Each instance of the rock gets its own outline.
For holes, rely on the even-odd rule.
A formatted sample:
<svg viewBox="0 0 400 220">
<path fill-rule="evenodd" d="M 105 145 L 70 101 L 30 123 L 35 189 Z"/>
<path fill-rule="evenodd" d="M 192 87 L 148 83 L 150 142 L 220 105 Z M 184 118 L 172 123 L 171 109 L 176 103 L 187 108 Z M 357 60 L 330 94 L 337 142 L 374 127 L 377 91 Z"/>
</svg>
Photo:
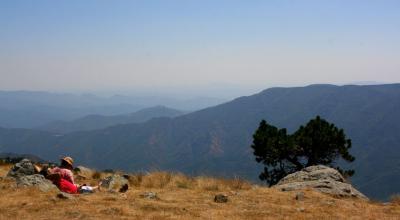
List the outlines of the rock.
<svg viewBox="0 0 400 220">
<path fill-rule="evenodd" d="M 145 192 L 139 196 L 143 197 L 141 198 L 152 199 L 159 199 L 156 193 L 154 192 Z"/>
<path fill-rule="evenodd" d="M 12 167 L 7 174 L 7 178 L 11 178 L 15 179 L 17 188 L 18 187 L 34 186 L 37 187 L 41 190 L 46 192 L 52 190 L 58 190 L 56 186 L 49 180 L 48 180 L 42 175 L 41 174 L 43 173 L 38 173 L 42 167 L 42 165 L 37 165 L 33 164 L 30 160 L 26 159 L 23 159 Z"/>
<path fill-rule="evenodd" d="M 129 183 L 127 179 L 119 175 L 115 174 L 113 175 L 102 179 L 100 183 L 101 187 L 105 188 L 110 191 L 110 190 L 119 191 L 123 191 L 126 187 L 126 191 L 128 189 L 129 185 Z"/>
<path fill-rule="evenodd" d="M 117 191 L 113 189 L 110 189 L 106 192 L 113 194 L 117 194 L 118 192 Z"/>
<path fill-rule="evenodd" d="M 38 187 L 41 190 L 45 192 L 52 190 L 57 190 L 57 187 L 49 180 L 44 178 L 44 176 L 37 174 L 33 174 L 35 175 L 29 175 L 17 177 L 16 180 L 17 187 L 21 187 L 32 186 Z"/>
<path fill-rule="evenodd" d="M 35 174 L 35 169 L 33 164 L 30 160 L 26 159 L 24 159 L 14 165 L 9 171 L 7 175 L 9 177 L 13 177 L 15 178 L 28 175 L 32 175 Z"/>
<path fill-rule="evenodd" d="M 304 193 L 302 192 L 297 192 L 295 198 L 296 200 L 300 201 L 304 200 Z"/>
<path fill-rule="evenodd" d="M 120 193 L 124 193 L 127 192 L 128 188 L 129 190 L 129 186 L 130 185 L 126 184 L 122 186 L 119 190 Z"/>
<path fill-rule="evenodd" d="M 219 195 L 215 195 L 214 200 L 214 202 L 219 203 L 224 203 L 228 202 L 228 196 L 221 194 L 217 194 Z"/>
<path fill-rule="evenodd" d="M 333 200 L 327 200 L 329 201 L 324 201 L 323 204 L 330 205 L 334 205 L 335 203 L 335 201 Z"/>
<path fill-rule="evenodd" d="M 336 170 L 332 168 L 321 165 L 312 166 L 305 168 L 302 170 L 288 175 L 278 182 L 274 187 L 284 191 L 302 190 L 308 188 L 310 188 L 318 191 L 336 196 L 345 197 L 354 197 L 368 200 L 368 198 L 360 192 L 354 188 L 351 184 L 346 183 L 342 175 Z"/>
<path fill-rule="evenodd" d="M 84 177 L 88 179 L 88 178 L 92 178 L 93 174 L 96 172 L 91 169 L 83 166 L 77 166 L 74 170 L 78 175 Z"/>
<path fill-rule="evenodd" d="M 336 170 L 332 168 L 326 166 L 320 165 L 316 165 L 318 166 L 313 166 L 307 167 L 302 170 L 288 175 L 279 181 L 278 184 L 282 184 L 296 182 L 301 182 L 317 180 L 323 180 L 327 179 L 340 182 L 345 182 L 345 180 L 341 174 Z"/>
<path fill-rule="evenodd" d="M 305 210 L 305 208 L 304 207 L 301 207 L 296 209 L 298 212 L 304 212 Z"/>
<path fill-rule="evenodd" d="M 60 199 L 68 200 L 72 200 L 76 198 L 72 195 L 67 193 L 61 192 L 56 195 L 56 197 Z"/>
</svg>

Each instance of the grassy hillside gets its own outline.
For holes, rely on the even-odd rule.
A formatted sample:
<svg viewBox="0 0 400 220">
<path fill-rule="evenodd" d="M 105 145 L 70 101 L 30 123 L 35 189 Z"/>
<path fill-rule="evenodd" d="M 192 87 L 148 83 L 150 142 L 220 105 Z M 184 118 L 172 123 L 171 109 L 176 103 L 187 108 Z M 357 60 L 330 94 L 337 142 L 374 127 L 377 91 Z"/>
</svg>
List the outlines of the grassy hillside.
<svg viewBox="0 0 400 220">
<path fill-rule="evenodd" d="M 347 198 L 337 198 L 309 190 L 304 190 L 305 198 L 301 202 L 295 199 L 296 192 L 282 192 L 277 190 L 250 184 L 237 179 L 218 179 L 206 177 L 188 177 L 181 174 L 174 174 L 162 172 L 155 172 L 144 175 L 133 175 L 130 181 L 131 187 L 126 193 L 112 193 L 104 191 L 89 195 L 77 195 L 71 200 L 64 200 L 56 197 L 57 192 L 53 191 L 44 193 L 35 188 L 15 188 L 13 181 L 3 178 L 10 166 L 1 165 L 0 170 L 0 219 L 136 219 L 363 219 L 396 219 L 400 214 L 400 201 L 394 200 L 392 205 Z M 215 203 L 213 199 L 215 195 L 220 193 L 228 195 L 228 203 Z M 149 199 L 140 197 L 145 192 L 156 192 L 159 199 Z M 96 183 L 98 179 L 89 178 L 84 180 L 80 180 L 81 183 Z M 108 174 L 102 173 L 96 176 L 105 176 Z"/>
</svg>

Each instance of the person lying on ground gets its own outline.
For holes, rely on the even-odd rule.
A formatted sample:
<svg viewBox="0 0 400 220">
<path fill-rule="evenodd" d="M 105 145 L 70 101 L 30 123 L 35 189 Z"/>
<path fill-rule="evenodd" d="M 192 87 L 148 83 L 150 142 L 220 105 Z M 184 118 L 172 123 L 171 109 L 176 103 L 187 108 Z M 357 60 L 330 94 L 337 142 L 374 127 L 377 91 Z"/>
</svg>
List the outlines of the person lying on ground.
<svg viewBox="0 0 400 220">
<path fill-rule="evenodd" d="M 51 180 L 61 191 L 72 194 L 83 193 L 91 193 L 96 190 L 100 190 L 99 185 L 95 186 L 89 186 L 85 184 L 81 185 L 75 183 L 74 178 L 73 171 L 72 173 L 73 168 L 73 164 L 74 160 L 70 157 L 65 157 L 61 159 L 60 167 L 46 168 L 35 165 L 35 169 L 37 173 L 44 175 L 47 179 Z"/>
<path fill-rule="evenodd" d="M 61 159 L 61 163 L 59 167 L 52 168 L 47 171 L 48 173 L 47 178 L 51 180 L 61 191 L 69 193 L 74 194 L 78 193 L 78 189 L 79 185 L 75 184 L 73 175 L 72 171 L 73 167 L 73 159 L 70 157 L 65 157 Z"/>
<path fill-rule="evenodd" d="M 72 169 L 73 171 L 73 159 L 70 157 L 65 157 L 60 160 L 62 161 L 61 162 L 60 167 L 56 167 L 48 170 L 49 176 L 49 180 L 50 178 L 53 182 L 61 191 L 72 194 L 83 193 L 91 193 L 99 189 L 99 185 L 95 186 L 88 186 L 84 183 L 81 187 L 80 185 L 75 183 L 73 174 Z"/>
</svg>

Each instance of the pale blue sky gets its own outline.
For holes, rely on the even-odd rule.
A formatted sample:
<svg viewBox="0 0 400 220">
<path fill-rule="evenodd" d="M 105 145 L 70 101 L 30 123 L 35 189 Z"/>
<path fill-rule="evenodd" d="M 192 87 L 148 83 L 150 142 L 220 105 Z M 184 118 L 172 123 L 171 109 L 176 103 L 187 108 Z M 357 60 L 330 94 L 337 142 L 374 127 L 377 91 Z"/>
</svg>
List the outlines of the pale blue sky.
<svg viewBox="0 0 400 220">
<path fill-rule="evenodd" d="M 0 90 L 24 89 L 33 90 L 107 90 L 138 88 L 205 88 L 209 85 L 229 85 L 235 87 L 259 88 L 269 86 L 303 85 L 313 83 L 334 83 L 338 84 L 356 81 L 400 82 L 400 1 L 377 0 L 373 1 L 331 0 L 300 1 L 264 0 L 197 0 L 145 0 L 141 1 L 115 0 L 51 0 L 47 1 L 35 0 L 0 0 Z"/>
</svg>

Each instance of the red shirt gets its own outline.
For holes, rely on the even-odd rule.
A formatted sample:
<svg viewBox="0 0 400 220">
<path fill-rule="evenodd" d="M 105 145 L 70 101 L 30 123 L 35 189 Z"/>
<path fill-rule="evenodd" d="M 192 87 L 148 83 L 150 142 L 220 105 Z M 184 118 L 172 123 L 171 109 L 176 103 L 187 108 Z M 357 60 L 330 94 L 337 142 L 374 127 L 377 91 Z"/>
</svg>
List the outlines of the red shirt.
<svg viewBox="0 0 400 220">
<path fill-rule="evenodd" d="M 64 179 L 68 181 L 73 184 L 75 184 L 74 181 L 74 179 L 72 171 L 68 169 L 56 167 L 50 170 L 51 173 L 59 173 L 61 177 L 61 179 Z"/>
</svg>

